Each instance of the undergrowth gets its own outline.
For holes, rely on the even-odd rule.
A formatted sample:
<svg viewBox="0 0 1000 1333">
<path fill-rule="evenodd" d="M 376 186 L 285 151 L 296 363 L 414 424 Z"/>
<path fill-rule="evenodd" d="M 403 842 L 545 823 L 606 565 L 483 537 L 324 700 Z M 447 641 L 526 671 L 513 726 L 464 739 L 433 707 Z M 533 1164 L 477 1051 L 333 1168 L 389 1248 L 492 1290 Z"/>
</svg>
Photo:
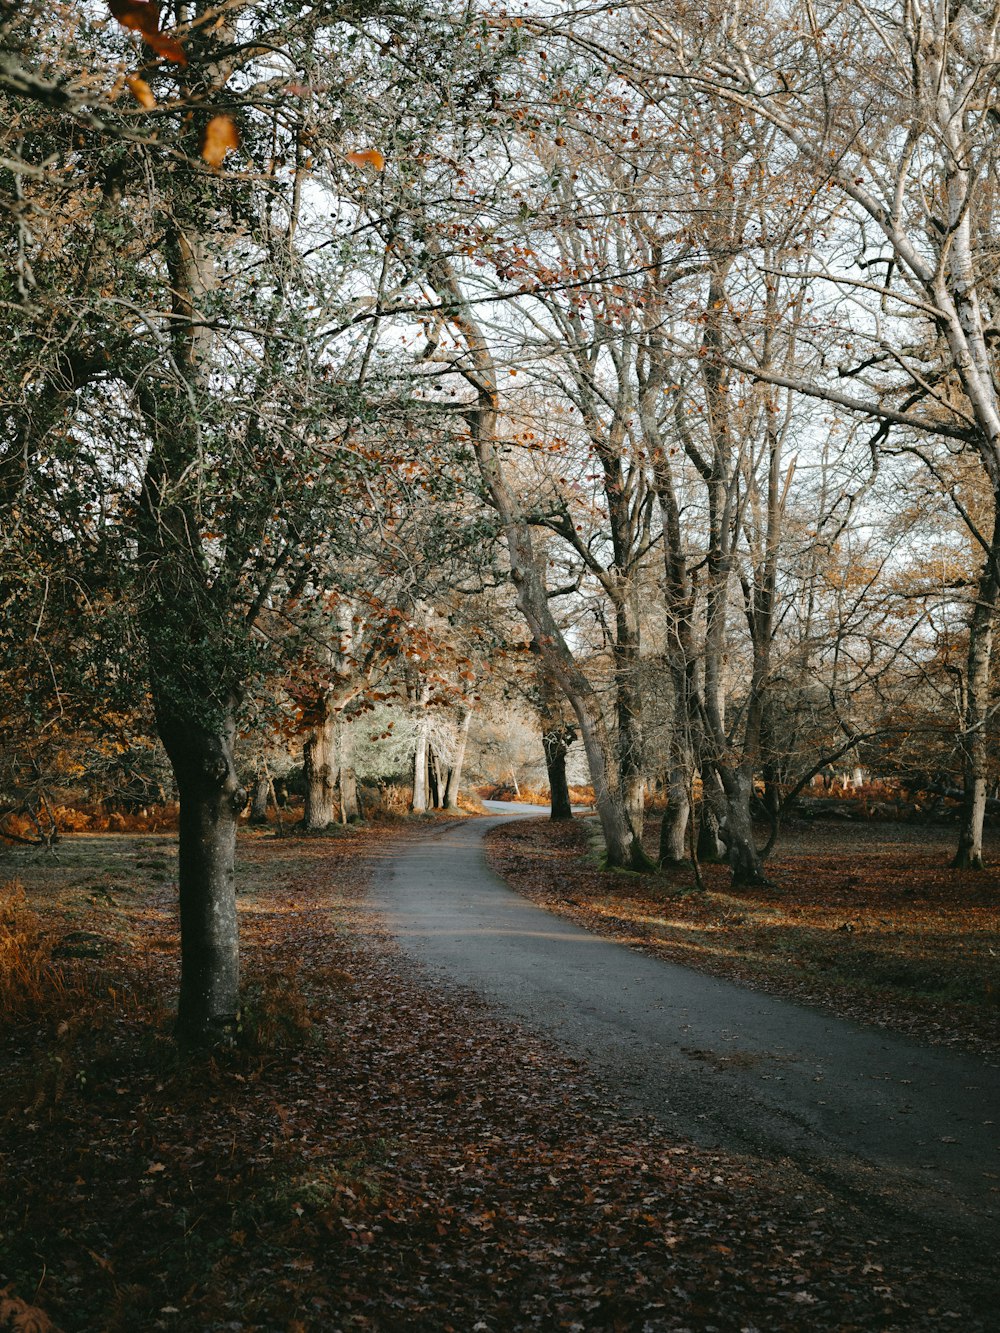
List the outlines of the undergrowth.
<svg viewBox="0 0 1000 1333">
<path fill-rule="evenodd" d="M 17 880 L 0 885 L 0 1020 L 9 1022 L 13 1020 L 40 1019 L 49 1008 L 65 1014 L 69 1006 L 71 983 L 67 980 L 66 969 L 52 960 L 52 943 L 42 930 L 38 916 L 28 905 L 24 889 Z"/>
</svg>

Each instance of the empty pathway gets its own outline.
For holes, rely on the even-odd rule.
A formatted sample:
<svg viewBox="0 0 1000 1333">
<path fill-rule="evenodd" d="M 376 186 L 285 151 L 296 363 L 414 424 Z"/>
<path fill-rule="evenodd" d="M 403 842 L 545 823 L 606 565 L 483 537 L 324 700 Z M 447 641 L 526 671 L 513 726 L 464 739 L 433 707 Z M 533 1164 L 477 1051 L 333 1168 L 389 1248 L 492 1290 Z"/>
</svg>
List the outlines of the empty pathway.
<svg viewBox="0 0 1000 1333">
<path fill-rule="evenodd" d="M 484 862 L 483 834 L 507 817 L 546 813 L 538 808 L 490 803 L 497 816 L 444 827 L 401 849 L 375 897 L 401 947 L 439 979 L 466 985 L 586 1060 L 612 1087 L 657 1116 L 669 1128 L 704 1145 L 785 1160 L 856 1200 L 883 1205 L 896 1215 L 934 1222 L 952 1234 L 995 1239 L 1000 1210 L 1000 1070 L 992 1064 L 839 1019 L 638 953 L 543 911 L 507 888 Z"/>
</svg>

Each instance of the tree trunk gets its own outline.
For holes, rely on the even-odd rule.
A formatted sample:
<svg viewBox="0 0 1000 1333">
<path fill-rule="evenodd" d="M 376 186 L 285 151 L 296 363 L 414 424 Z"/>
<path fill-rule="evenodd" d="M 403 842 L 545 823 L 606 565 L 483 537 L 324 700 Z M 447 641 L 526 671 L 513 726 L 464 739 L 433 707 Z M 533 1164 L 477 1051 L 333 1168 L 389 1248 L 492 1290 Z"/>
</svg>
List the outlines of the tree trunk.
<svg viewBox="0 0 1000 1333">
<path fill-rule="evenodd" d="M 962 739 L 964 767 L 964 794 L 957 851 L 951 864 L 954 869 L 983 869 L 983 829 L 986 806 L 988 762 L 987 725 L 989 710 L 989 692 L 993 642 L 1000 589 L 993 564 L 1000 556 L 1000 521 L 998 521 L 991 552 L 979 580 L 977 599 L 970 621 Z"/>
<path fill-rule="evenodd" d="M 180 802 L 179 849 L 179 887 L 181 934 L 181 980 L 177 1027 L 178 1037 L 200 1044 L 223 1035 L 235 1025 L 239 1001 L 238 939 L 234 871 L 237 818 L 246 800 L 233 761 L 235 723 L 232 711 L 213 729 L 190 719 L 164 718 L 158 709 L 159 733 L 175 773 Z"/>
<path fill-rule="evenodd" d="M 447 809 L 458 809 L 458 800 L 472 714 L 472 709 L 467 707 L 462 710 L 458 741 L 453 762 L 448 771 L 443 800 L 443 806 Z"/>
<path fill-rule="evenodd" d="M 353 738 L 347 725 L 340 723 L 337 728 L 338 736 L 339 773 L 338 780 L 342 822 L 345 824 L 359 820 L 361 816 L 355 771 L 353 765 Z"/>
<path fill-rule="evenodd" d="M 697 852 L 699 863 L 718 862 L 725 858 L 725 847 L 720 833 L 724 819 L 724 795 L 714 765 L 706 763 L 701 767 L 702 795 L 699 817 Z"/>
<path fill-rule="evenodd" d="M 428 807 L 428 752 L 429 742 L 427 720 L 422 717 L 418 722 L 414 755 L 413 778 L 413 793 L 411 808 L 412 813 L 424 813 Z"/>
<path fill-rule="evenodd" d="M 256 776 L 252 789 L 250 801 L 249 821 L 253 824 L 262 824 L 267 822 L 267 807 L 271 789 L 271 782 L 266 770 Z"/>
<path fill-rule="evenodd" d="M 615 704 L 622 794 L 632 827 L 637 837 L 641 837 L 645 816 L 645 781 L 643 757 L 642 704 L 638 667 L 640 634 L 638 612 L 632 604 L 632 593 L 626 589 L 621 592 L 621 600 L 616 613 L 616 639 L 612 650 L 615 666 Z"/>
<path fill-rule="evenodd" d="M 690 761 L 684 762 L 680 751 L 671 743 L 672 754 L 667 786 L 667 806 L 664 812 L 660 832 L 659 856 L 662 865 L 677 865 L 687 860 L 687 833 L 690 816 Z"/>
<path fill-rule="evenodd" d="M 752 773 L 747 769 L 733 769 L 724 766 L 720 771 L 725 795 L 725 816 L 720 832 L 726 847 L 726 859 L 732 870 L 733 887 L 769 884 L 755 842 L 750 807 L 752 792 Z"/>
<path fill-rule="evenodd" d="M 322 831 L 328 828 L 334 820 L 335 773 L 334 762 L 335 725 L 324 704 L 324 713 L 322 719 L 312 727 L 304 746 L 304 775 L 306 788 L 303 824 L 307 831 Z"/>
<path fill-rule="evenodd" d="M 563 725 L 551 728 L 543 736 L 543 747 L 550 794 L 550 818 L 555 821 L 573 819 L 566 770 L 566 759 L 569 748 L 576 736 L 575 728 Z"/>
</svg>

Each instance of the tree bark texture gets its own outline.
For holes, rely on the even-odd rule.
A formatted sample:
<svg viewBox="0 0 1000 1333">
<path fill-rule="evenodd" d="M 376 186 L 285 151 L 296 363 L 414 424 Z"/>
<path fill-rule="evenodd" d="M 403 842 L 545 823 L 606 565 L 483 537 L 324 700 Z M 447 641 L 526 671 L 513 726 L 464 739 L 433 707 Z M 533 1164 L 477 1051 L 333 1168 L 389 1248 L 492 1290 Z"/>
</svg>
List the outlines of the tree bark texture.
<svg viewBox="0 0 1000 1333">
<path fill-rule="evenodd" d="M 413 764 L 413 790 L 411 808 L 413 813 L 423 813 L 428 809 L 429 725 L 425 715 L 418 718 Z"/>
<path fill-rule="evenodd" d="M 723 819 L 723 792 L 713 765 L 704 764 L 701 771 L 702 793 L 699 815 L 697 841 L 697 856 L 700 863 L 721 862 L 725 856 L 725 846 L 721 834 Z"/>
<path fill-rule="evenodd" d="M 306 830 L 316 832 L 328 829 L 335 819 L 336 763 L 335 756 L 336 723 L 324 704 L 322 716 L 311 728 L 303 749 L 305 792 L 305 805 L 303 823 Z"/>
<path fill-rule="evenodd" d="M 271 789 L 271 784 L 269 776 L 266 771 L 256 776 L 251 791 L 249 817 L 250 822 L 254 824 L 262 824 L 267 822 L 267 807 Z"/>
<path fill-rule="evenodd" d="M 987 798 L 988 762 L 987 725 L 990 707 L 990 680 L 996 619 L 1000 597 L 1000 584 L 994 571 L 994 562 L 1000 559 L 1000 542 L 996 537 L 979 580 L 977 598 L 970 618 L 962 736 L 964 791 L 960 820 L 958 846 L 952 864 L 954 868 L 983 869 L 983 835 Z M 996 527 L 1000 535 L 1000 520 Z"/>
<path fill-rule="evenodd" d="M 337 783 L 339 792 L 341 812 L 341 821 L 345 824 L 359 820 L 361 815 L 357 781 L 353 761 L 353 738 L 349 727 L 342 722 L 337 725 L 337 751 L 339 768 Z"/>
<path fill-rule="evenodd" d="M 550 796 L 550 818 L 555 821 L 572 819 L 571 802 L 567 778 L 566 759 L 569 748 L 576 736 L 576 729 L 566 726 L 554 726 L 544 733 L 542 739 Z"/>
<path fill-rule="evenodd" d="M 623 797 L 635 835 L 641 837 L 645 816 L 645 788 L 643 726 L 643 708 L 639 674 L 639 652 L 640 646 L 639 619 L 631 588 L 621 590 L 621 601 L 616 611 L 616 636 L 613 648 L 616 688 L 615 703 L 619 761 Z"/>
<path fill-rule="evenodd" d="M 687 858 L 687 837 L 690 814 L 690 760 L 684 754 L 676 734 L 671 740 L 671 759 L 667 784 L 667 805 L 661 822 L 659 853 L 661 864 L 667 865 L 683 863 Z"/>
<path fill-rule="evenodd" d="M 577 730 L 566 718 L 566 702 L 546 666 L 537 642 L 533 641 L 531 650 L 537 654 L 536 690 L 537 706 L 542 732 L 542 742 L 550 795 L 550 816 L 553 821 L 572 819 L 572 814 L 566 767 L 566 760 L 569 749 L 577 737 Z"/>
<path fill-rule="evenodd" d="M 210 1041 L 234 1027 L 239 1005 L 239 958 L 234 869 L 237 818 L 246 800 L 238 779 L 232 753 L 236 726 L 232 712 L 215 726 L 205 726 L 191 719 L 166 716 L 160 711 L 159 732 L 175 772 L 180 800 L 179 849 L 179 885 L 181 932 L 181 983 L 177 1022 L 178 1036 L 196 1043 Z"/>
<path fill-rule="evenodd" d="M 442 803 L 445 809 L 458 809 L 458 800 L 473 709 L 467 707 L 462 710 L 457 743 L 452 763 L 448 770 Z"/>
</svg>

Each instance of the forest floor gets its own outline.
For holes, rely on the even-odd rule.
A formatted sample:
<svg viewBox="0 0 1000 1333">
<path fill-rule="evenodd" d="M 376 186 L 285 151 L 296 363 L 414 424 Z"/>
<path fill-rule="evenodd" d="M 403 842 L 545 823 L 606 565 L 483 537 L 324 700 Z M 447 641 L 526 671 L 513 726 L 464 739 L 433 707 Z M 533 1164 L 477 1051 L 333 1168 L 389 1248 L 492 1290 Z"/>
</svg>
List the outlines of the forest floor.
<svg viewBox="0 0 1000 1333">
<path fill-rule="evenodd" d="M 801 823 L 789 828 L 766 867 L 772 886 L 733 889 L 726 866 L 702 865 L 704 891 L 697 891 L 690 865 L 651 876 L 601 870 L 599 829 L 593 819 L 560 823 L 539 819 L 508 823 L 487 834 L 488 860 L 509 885 L 537 904 L 604 935 L 657 956 L 849 1018 L 996 1058 L 1000 1047 L 1000 839 L 987 846 L 987 871 L 951 871 L 954 835 L 947 827 L 909 823 Z M 645 829 L 651 853 L 657 846 L 658 819 Z"/>
<path fill-rule="evenodd" d="M 933 1250 L 864 1228 L 828 1196 L 791 1189 L 777 1170 L 673 1140 L 661 1127 L 627 1112 L 577 1064 L 467 995 L 434 991 L 399 955 L 366 905 L 365 886 L 402 839 L 420 835 L 420 827 L 354 829 L 329 839 L 241 835 L 239 881 L 246 1003 L 234 1047 L 182 1060 L 169 1035 L 178 972 L 174 837 L 84 834 L 61 841 L 57 857 L 11 854 L 0 874 L 0 1062 L 0 1327 L 78 1330 L 423 1330 L 720 1331 L 989 1329 L 996 1305 L 974 1275 L 943 1273 Z M 572 874 L 573 896 L 583 893 L 568 858 L 587 854 L 573 833 L 521 824 L 516 856 Z M 25 1304 L 45 1312 L 30 1323 Z"/>
</svg>

